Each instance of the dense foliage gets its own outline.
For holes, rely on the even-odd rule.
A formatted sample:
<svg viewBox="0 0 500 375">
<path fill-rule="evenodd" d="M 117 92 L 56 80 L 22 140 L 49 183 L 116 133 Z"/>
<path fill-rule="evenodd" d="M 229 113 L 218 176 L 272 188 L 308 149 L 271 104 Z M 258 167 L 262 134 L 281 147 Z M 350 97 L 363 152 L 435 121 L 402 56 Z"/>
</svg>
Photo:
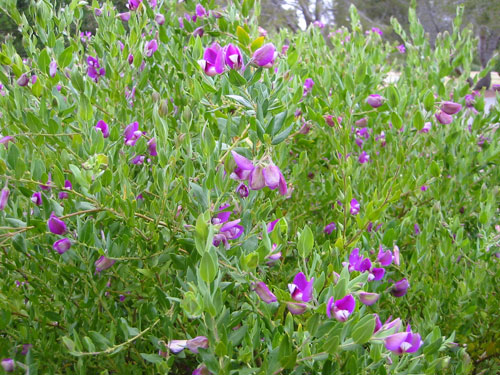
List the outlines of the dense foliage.
<svg viewBox="0 0 500 375">
<path fill-rule="evenodd" d="M 453 33 L 441 35 L 432 50 L 412 8 L 409 12 L 409 34 L 393 19 L 393 27 L 405 44 L 389 44 L 378 29 L 363 31 L 356 9 L 350 8 L 351 30 L 338 29 L 326 41 L 318 26 L 293 34 L 284 31 L 272 39 L 258 32 L 259 5 L 247 0 L 222 9 L 187 2 L 186 15 L 179 18 L 172 10 L 177 5 L 167 1 L 129 0 L 129 11 L 119 14 L 110 2 L 88 4 L 76 0 L 57 10 L 47 0 L 32 6 L 33 23 L 17 11 L 13 0 L 7 0 L 3 8 L 22 30 L 26 60 L 21 58 L 10 41 L 0 50 L 0 268 L 0 355 L 5 371 L 34 374 L 188 373 L 203 374 L 424 374 L 499 371 L 499 202 L 499 104 L 485 110 L 484 93 L 472 93 L 467 83 L 475 46 L 470 29 L 460 30 L 462 10 L 458 10 Z M 80 28 L 84 10 L 92 10 L 98 26 L 94 35 Z M 462 67 L 464 75 L 453 77 L 456 67 Z M 388 73 L 401 70 L 399 80 Z"/>
</svg>

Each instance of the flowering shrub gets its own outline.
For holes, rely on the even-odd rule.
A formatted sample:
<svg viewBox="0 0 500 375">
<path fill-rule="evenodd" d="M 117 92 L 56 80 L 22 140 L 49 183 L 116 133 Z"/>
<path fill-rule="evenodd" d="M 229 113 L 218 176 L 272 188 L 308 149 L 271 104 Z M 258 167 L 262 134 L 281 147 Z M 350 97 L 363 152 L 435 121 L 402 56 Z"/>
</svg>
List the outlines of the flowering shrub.
<svg viewBox="0 0 500 375">
<path fill-rule="evenodd" d="M 110 2 L 88 4 L 76 1 L 59 10 L 44 0 L 30 6 L 31 22 L 17 12 L 14 0 L 7 0 L 2 7 L 23 28 L 24 61 L 10 44 L 2 45 L 0 77 L 0 240 L 2 275 L 0 306 L 0 353 L 5 372 L 48 373 L 298 374 L 335 373 L 466 373 L 486 360 L 498 357 L 499 210 L 499 106 L 485 109 L 483 93 L 472 93 L 465 80 L 471 64 L 473 43 L 469 30 L 460 31 L 460 8 L 452 35 L 442 35 L 432 51 L 412 9 L 408 36 L 395 20 L 393 26 L 405 44 L 389 45 L 377 28 L 365 34 L 355 8 L 351 8 L 352 29 L 331 33 L 326 42 L 317 24 L 303 32 L 270 37 L 256 22 L 260 7 L 247 0 L 219 9 L 188 3 L 185 16 L 175 16 L 175 2 L 128 0 L 128 12 L 118 14 Z M 98 26 L 95 35 L 79 28 L 83 14 L 91 11 Z M 385 79 L 391 70 L 402 71 L 396 83 Z M 459 65 L 466 74 L 448 79 Z"/>
</svg>

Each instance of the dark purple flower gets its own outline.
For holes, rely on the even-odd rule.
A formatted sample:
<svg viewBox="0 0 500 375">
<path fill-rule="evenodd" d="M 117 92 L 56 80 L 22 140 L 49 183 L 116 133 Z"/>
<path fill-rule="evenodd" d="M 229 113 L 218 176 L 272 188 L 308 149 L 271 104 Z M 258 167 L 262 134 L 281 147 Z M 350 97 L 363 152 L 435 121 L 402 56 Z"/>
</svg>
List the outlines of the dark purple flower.
<svg viewBox="0 0 500 375">
<path fill-rule="evenodd" d="M 237 188 L 236 190 L 238 194 L 239 194 L 241 198 L 245 198 L 248 197 L 249 193 L 249 190 L 247 186 L 243 183 L 241 183 Z"/>
<path fill-rule="evenodd" d="M 54 212 L 52 212 L 50 217 L 47 222 L 48 228 L 50 232 L 58 235 L 62 235 L 66 233 L 67 232 L 67 228 L 65 223 L 56 216 Z"/>
<path fill-rule="evenodd" d="M 57 72 L 57 62 L 54 60 L 53 59 L 49 65 L 49 73 L 50 77 L 54 78 Z"/>
<path fill-rule="evenodd" d="M 376 108 L 380 107 L 383 103 L 385 99 L 380 95 L 378 94 L 370 94 L 366 100 L 366 101 L 371 107 Z"/>
<path fill-rule="evenodd" d="M 100 256 L 98 260 L 95 262 L 96 272 L 100 272 L 109 268 L 115 263 L 115 260 L 114 259 L 110 259 L 105 256 Z"/>
<path fill-rule="evenodd" d="M 195 37 L 202 37 L 204 34 L 204 29 L 203 27 L 199 27 L 194 30 L 192 35 Z"/>
<path fill-rule="evenodd" d="M 354 310 L 355 306 L 355 300 L 351 294 L 350 294 L 339 300 L 334 300 L 334 297 L 330 297 L 330 298 L 327 304 L 327 309 L 326 313 L 329 318 L 332 318 L 332 314 L 335 319 L 341 322 L 345 322 Z"/>
<path fill-rule="evenodd" d="M 3 188 L 0 194 L 0 210 L 4 210 L 7 204 L 10 191 L 8 188 Z"/>
<path fill-rule="evenodd" d="M 157 39 L 152 39 L 152 40 L 147 43 L 146 42 L 145 50 L 145 54 L 147 57 L 151 57 L 157 50 L 158 48 L 158 44 L 156 40 Z"/>
<path fill-rule="evenodd" d="M 438 122 L 444 125 L 447 125 L 451 123 L 453 119 L 454 118 L 450 115 L 442 111 L 440 111 L 436 113 L 435 116 Z"/>
<path fill-rule="evenodd" d="M 350 214 L 352 215 L 356 215 L 358 214 L 360 210 L 360 206 L 359 202 L 355 199 L 353 198 L 350 203 Z"/>
<path fill-rule="evenodd" d="M 31 200 L 34 204 L 38 206 L 42 205 L 42 197 L 41 192 L 36 192 L 32 194 Z"/>
<path fill-rule="evenodd" d="M 91 78 L 97 83 L 100 77 L 104 76 L 106 71 L 105 72 L 105 68 L 101 68 L 98 59 L 91 56 L 88 56 L 87 61 L 88 66 L 87 71 L 87 75 Z"/>
<path fill-rule="evenodd" d="M 381 247 L 380 245 L 377 259 L 377 261 L 384 267 L 389 265 L 392 263 L 393 257 L 392 252 L 389 250 L 383 251 L 382 245 Z"/>
<path fill-rule="evenodd" d="M 23 73 L 19 78 L 17 81 L 17 83 L 19 86 L 24 87 L 28 85 L 29 83 L 29 79 L 27 75 Z"/>
<path fill-rule="evenodd" d="M 393 296 L 397 297 L 401 297 L 405 295 L 406 294 L 409 287 L 409 284 L 406 278 L 404 278 L 399 281 L 395 283 L 392 287 L 390 291 Z"/>
<path fill-rule="evenodd" d="M 374 267 L 370 269 L 370 273 L 368 279 L 370 281 L 378 281 L 382 279 L 384 277 L 385 273 L 385 269 L 380 267 L 381 268 Z"/>
<path fill-rule="evenodd" d="M 312 298 L 313 289 L 314 277 L 308 282 L 305 275 L 300 271 L 295 277 L 292 284 L 288 284 L 289 290 L 293 299 L 300 302 L 309 302 Z"/>
<path fill-rule="evenodd" d="M 268 43 L 258 49 L 254 52 L 252 57 L 251 62 L 258 66 L 268 68 L 272 66 L 276 57 L 276 48 L 272 43 Z"/>
<path fill-rule="evenodd" d="M 329 235 L 335 230 L 336 230 L 336 226 L 334 222 L 327 224 L 324 228 L 323 232 Z"/>
<path fill-rule="evenodd" d="M 64 199 L 68 198 L 69 194 L 65 191 L 59 192 L 59 196 L 58 194 L 59 199 Z M 72 189 L 72 185 L 70 181 L 69 180 L 65 180 L 65 184 L 64 185 L 65 189 L 71 190 Z"/>
<path fill-rule="evenodd" d="M 96 129 L 101 131 L 104 138 L 108 138 L 110 133 L 109 132 L 109 128 L 106 122 L 102 120 L 99 120 L 96 125 L 95 127 Z"/>
<path fill-rule="evenodd" d="M 360 301 L 364 304 L 369 306 L 375 304 L 378 300 L 380 296 L 380 295 L 376 293 L 372 293 L 361 291 L 358 296 L 359 296 Z"/>
<path fill-rule="evenodd" d="M 69 250 L 71 247 L 71 242 L 68 238 L 64 238 L 54 242 L 53 247 L 53 249 L 59 253 L 60 254 L 62 254 Z"/>
<path fill-rule="evenodd" d="M 225 62 L 231 69 L 234 69 L 239 70 L 243 65 L 243 61 L 241 52 L 239 48 L 232 44 L 229 44 L 224 48 Z"/>
<path fill-rule="evenodd" d="M 254 284 L 254 289 L 255 291 L 264 302 L 268 304 L 277 301 L 277 297 L 272 293 L 264 282 L 259 282 Z"/>
<path fill-rule="evenodd" d="M 441 108 L 442 111 L 449 115 L 452 115 L 457 113 L 461 110 L 462 106 L 458 103 L 453 102 L 449 101 L 446 101 L 442 103 L 440 108 Z"/>
<path fill-rule="evenodd" d="M 129 64 L 131 65 L 133 63 L 134 59 L 134 58 L 133 54 L 129 54 L 128 59 L 127 59 Z"/>
</svg>

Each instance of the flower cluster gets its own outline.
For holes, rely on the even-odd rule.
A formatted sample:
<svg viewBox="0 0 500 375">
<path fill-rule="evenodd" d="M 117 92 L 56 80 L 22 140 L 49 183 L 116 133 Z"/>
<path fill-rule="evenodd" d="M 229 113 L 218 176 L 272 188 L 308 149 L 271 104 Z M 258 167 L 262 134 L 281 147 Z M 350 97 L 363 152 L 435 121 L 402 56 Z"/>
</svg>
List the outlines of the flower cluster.
<svg viewBox="0 0 500 375">
<path fill-rule="evenodd" d="M 453 119 L 452 115 L 458 113 L 462 108 L 462 106 L 458 103 L 453 102 L 449 101 L 446 101 L 441 103 L 440 111 L 435 114 L 435 116 L 438 122 L 444 125 L 447 125 L 451 123 Z"/>
<path fill-rule="evenodd" d="M 229 240 L 233 240 L 238 238 L 242 235 L 244 231 L 244 227 L 240 225 L 241 219 L 229 221 L 232 211 L 223 211 L 230 207 L 228 203 L 219 207 L 219 211 L 216 216 L 212 220 L 212 225 L 221 225 L 218 233 L 214 235 L 213 241 L 213 245 L 217 247 L 222 243 L 226 249 L 230 249 Z"/>
</svg>

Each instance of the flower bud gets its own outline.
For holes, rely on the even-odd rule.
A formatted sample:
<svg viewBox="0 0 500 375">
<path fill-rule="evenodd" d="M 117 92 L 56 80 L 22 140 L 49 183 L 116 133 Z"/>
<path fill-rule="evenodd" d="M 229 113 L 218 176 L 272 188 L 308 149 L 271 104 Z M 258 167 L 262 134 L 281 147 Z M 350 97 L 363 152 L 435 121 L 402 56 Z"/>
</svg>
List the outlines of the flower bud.
<svg viewBox="0 0 500 375">
<path fill-rule="evenodd" d="M 67 228 L 65 223 L 56 216 L 54 212 L 52 212 L 50 217 L 48 221 L 47 222 L 49 231 L 52 233 L 56 234 L 61 235 L 65 234 L 67 232 Z"/>
<path fill-rule="evenodd" d="M 160 26 L 164 24 L 165 22 L 165 16 L 163 14 L 159 13 L 155 15 L 155 20 Z"/>
<path fill-rule="evenodd" d="M 268 67 L 272 66 L 275 58 L 275 54 L 276 50 L 274 45 L 271 43 L 269 43 L 256 50 L 253 54 L 252 58 L 252 62 L 259 66 L 264 67 Z"/>
<path fill-rule="evenodd" d="M 435 116 L 438 122 L 444 125 L 447 125 L 451 123 L 453 119 L 454 118 L 450 115 L 442 111 L 440 111 L 436 113 Z"/>
<path fill-rule="evenodd" d="M 391 290 L 391 294 L 396 297 L 401 297 L 405 295 L 406 294 L 409 287 L 409 284 L 406 278 L 403 278 L 403 279 L 397 282 L 392 286 Z"/>
<path fill-rule="evenodd" d="M 259 282 L 255 284 L 254 285 L 254 289 L 255 291 L 262 300 L 263 301 L 268 304 L 273 303 L 271 302 L 276 302 L 277 300 L 276 296 L 272 293 L 264 282 Z"/>
<path fill-rule="evenodd" d="M 29 82 L 29 79 L 26 74 L 22 74 L 17 81 L 17 84 L 22 87 L 27 86 Z"/>
<path fill-rule="evenodd" d="M 441 110 L 447 114 L 450 115 L 452 115 L 457 113 L 461 110 L 462 106 L 458 103 L 452 102 L 450 101 L 446 101 L 441 104 Z"/>
<path fill-rule="evenodd" d="M 53 249 L 56 251 L 60 254 L 62 254 L 69 250 L 71 247 L 71 242 L 68 238 L 64 238 L 57 241 L 53 244 Z"/>
<path fill-rule="evenodd" d="M 366 100 L 366 101 L 371 107 L 376 108 L 380 107 L 383 103 L 384 102 L 384 98 L 378 94 L 370 94 Z"/>
<path fill-rule="evenodd" d="M 375 304 L 378 300 L 380 296 L 380 295 L 376 293 L 372 293 L 361 291 L 358 296 L 359 296 L 360 301 L 364 304 L 369 306 Z"/>
</svg>

